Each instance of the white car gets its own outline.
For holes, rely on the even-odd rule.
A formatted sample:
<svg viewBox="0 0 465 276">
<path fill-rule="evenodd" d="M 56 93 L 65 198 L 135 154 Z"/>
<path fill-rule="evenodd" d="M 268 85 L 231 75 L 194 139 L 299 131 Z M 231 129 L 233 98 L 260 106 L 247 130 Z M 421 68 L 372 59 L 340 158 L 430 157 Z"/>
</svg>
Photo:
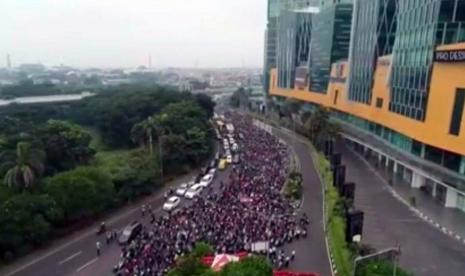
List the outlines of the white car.
<svg viewBox="0 0 465 276">
<path fill-rule="evenodd" d="M 228 155 L 226 159 L 226 162 L 230 164 L 232 163 L 232 156 L 230 155 Z"/>
<path fill-rule="evenodd" d="M 209 174 L 213 176 L 214 177 L 216 173 L 216 168 L 211 168 L 208 173 Z"/>
<path fill-rule="evenodd" d="M 163 210 L 167 211 L 171 211 L 175 209 L 179 205 L 181 201 L 179 197 L 175 196 L 173 196 L 169 198 L 168 199 L 164 204 L 163 206 Z"/>
<path fill-rule="evenodd" d="M 188 189 L 186 193 L 185 192 L 185 197 L 188 199 L 192 199 L 199 194 L 200 194 L 203 188 L 200 184 L 196 184 L 194 185 Z"/>
<path fill-rule="evenodd" d="M 201 180 L 199 184 L 200 185 L 203 187 L 207 187 L 209 186 L 213 179 L 213 175 L 212 174 L 208 174 L 204 176 Z"/>
<path fill-rule="evenodd" d="M 176 194 L 180 196 L 183 196 L 187 191 L 189 187 L 189 184 L 184 183 L 180 185 L 176 190 Z"/>
</svg>

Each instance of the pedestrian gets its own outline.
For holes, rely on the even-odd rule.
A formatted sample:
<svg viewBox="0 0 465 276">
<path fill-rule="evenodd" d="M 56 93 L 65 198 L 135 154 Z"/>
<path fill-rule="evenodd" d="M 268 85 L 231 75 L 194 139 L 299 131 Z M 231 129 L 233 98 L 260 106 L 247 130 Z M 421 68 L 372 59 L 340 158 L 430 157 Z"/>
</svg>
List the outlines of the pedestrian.
<svg viewBox="0 0 465 276">
<path fill-rule="evenodd" d="M 295 250 L 292 250 L 291 255 L 291 260 L 294 260 L 295 256 L 295 252 L 296 254 Z"/>
<path fill-rule="evenodd" d="M 98 242 L 97 240 L 96 245 L 97 255 L 100 256 L 100 255 L 101 251 L 100 253 L 101 247 L 99 240 Z"/>
<path fill-rule="evenodd" d="M 111 231 L 107 231 L 106 234 L 106 244 L 108 245 L 110 242 L 112 238 Z"/>
<path fill-rule="evenodd" d="M 141 206 L 141 212 L 143 218 L 145 215 L 145 204 Z"/>
</svg>

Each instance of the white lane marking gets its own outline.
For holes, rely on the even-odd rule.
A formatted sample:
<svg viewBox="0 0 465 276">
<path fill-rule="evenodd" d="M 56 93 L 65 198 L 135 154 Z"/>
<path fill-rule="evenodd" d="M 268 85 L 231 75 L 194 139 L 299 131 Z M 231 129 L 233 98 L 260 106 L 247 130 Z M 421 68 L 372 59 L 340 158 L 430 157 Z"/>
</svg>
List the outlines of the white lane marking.
<svg viewBox="0 0 465 276">
<path fill-rule="evenodd" d="M 61 265 L 80 255 L 83 252 L 81 251 L 78 252 L 74 254 L 59 262 L 59 265 Z"/>
<path fill-rule="evenodd" d="M 80 241 L 92 235 L 95 235 L 95 227 L 88 227 L 93 229 L 86 232 L 72 240 L 61 245 L 56 248 L 25 264 L 3 275 L 6 276 L 11 276 L 18 273 L 23 270 L 51 256 L 71 245 Z M 128 217 L 132 214 L 140 210 L 140 207 L 135 207 L 126 211 L 117 216 L 113 217 L 107 221 L 107 224 L 115 223 L 123 219 Z M 175 180 L 166 185 L 167 187 L 171 185 L 177 185 L 188 179 L 192 177 L 189 173 L 188 175 Z M 141 201 L 147 204 L 147 202 L 151 203 L 156 200 L 162 197 L 164 193 L 161 193 L 146 201 Z"/>
<path fill-rule="evenodd" d="M 75 271 L 79 272 L 89 266 L 94 263 L 99 259 L 97 257 L 93 259 L 80 267 Z"/>
</svg>

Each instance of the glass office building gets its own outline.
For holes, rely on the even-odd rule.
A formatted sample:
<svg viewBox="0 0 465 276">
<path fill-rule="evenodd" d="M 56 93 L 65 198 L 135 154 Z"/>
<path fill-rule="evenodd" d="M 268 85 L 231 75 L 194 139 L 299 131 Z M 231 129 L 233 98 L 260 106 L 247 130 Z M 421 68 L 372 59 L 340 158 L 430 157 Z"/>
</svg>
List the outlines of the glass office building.
<svg viewBox="0 0 465 276">
<path fill-rule="evenodd" d="M 281 100 L 292 98 L 304 101 L 307 105 L 327 107 L 333 119 L 338 120 L 343 127 L 344 136 L 355 142 L 364 149 L 376 148 L 378 158 L 393 168 L 408 165 L 410 172 L 409 183 L 415 188 L 431 188 L 433 197 L 437 198 L 447 207 L 465 209 L 465 0 L 320 0 L 320 13 L 312 14 L 308 55 L 308 67 L 302 68 L 302 61 L 306 58 L 298 58 L 297 24 L 294 31 L 289 30 L 294 36 L 280 39 L 279 44 L 289 43 L 288 63 L 278 61 L 277 68 L 271 70 L 270 94 Z"/>
<path fill-rule="evenodd" d="M 396 42 L 394 47 L 391 76 L 391 96 L 389 109 L 393 112 L 418 120 L 425 120 L 426 112 L 434 51 L 437 45 L 455 43 L 465 41 L 465 0 L 404 0 L 398 2 Z"/>
<path fill-rule="evenodd" d="M 318 93 L 326 93 L 330 76 L 331 65 L 340 60 L 344 60 L 348 58 L 351 28 L 352 8 L 352 3 L 337 3 L 337 4 L 322 6 L 320 12 L 312 17 L 312 41 L 310 51 L 309 70 L 310 91 Z"/>
<path fill-rule="evenodd" d="M 297 10 L 293 11 L 285 11 L 281 13 L 278 22 L 278 47 L 277 54 L 278 82 L 278 86 L 282 88 L 294 88 L 294 82 L 296 75 L 296 68 L 308 64 L 309 53 L 311 38 L 311 22 L 312 15 L 311 11 L 301 10 Z"/>
<path fill-rule="evenodd" d="M 351 43 L 349 58 L 350 73 L 348 79 L 348 96 L 349 100 L 367 104 L 371 104 L 374 78 L 374 73 L 376 69 L 378 57 L 391 54 L 395 40 L 396 22 L 397 0 L 359 0 L 354 2 L 354 9 L 352 26 Z"/>
</svg>

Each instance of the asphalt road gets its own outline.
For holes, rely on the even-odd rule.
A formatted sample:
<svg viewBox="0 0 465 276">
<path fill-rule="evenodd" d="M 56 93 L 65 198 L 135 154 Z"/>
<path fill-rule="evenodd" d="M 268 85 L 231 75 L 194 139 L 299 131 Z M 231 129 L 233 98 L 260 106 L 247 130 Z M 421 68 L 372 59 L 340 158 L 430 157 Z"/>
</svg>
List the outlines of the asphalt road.
<svg viewBox="0 0 465 276">
<path fill-rule="evenodd" d="M 325 242 L 325 235 L 323 227 L 323 208 L 322 203 L 323 199 L 322 188 L 318 175 L 313 164 L 311 154 L 309 150 L 308 145 L 304 143 L 298 138 L 294 140 L 289 132 L 273 129 L 273 133 L 287 142 L 288 145 L 294 149 L 294 153 L 298 157 L 303 177 L 303 196 L 304 200 L 299 212 L 305 212 L 308 216 L 310 220 L 309 230 L 309 234 L 306 239 L 302 239 L 286 246 L 286 251 L 289 252 L 295 249 L 296 253 L 295 261 L 291 263 L 290 270 L 298 272 L 312 272 L 320 274 L 322 276 L 327 276 L 331 275 L 330 265 Z"/>
<path fill-rule="evenodd" d="M 47 249 L 36 252 L 14 264 L 3 269 L 0 274 L 6 276 L 42 276 L 65 275 L 112 275 L 111 271 L 119 258 L 120 248 L 116 243 L 106 245 L 104 236 L 96 237 L 95 230 L 99 225 L 98 221 L 93 227 L 75 234 L 60 241 L 55 241 L 54 245 Z M 304 180 L 304 201 L 299 212 L 306 212 L 310 220 L 310 224 L 307 238 L 298 241 L 286 246 L 284 251 L 296 250 L 296 256 L 295 261 L 291 263 L 290 270 L 304 272 L 317 272 L 322 276 L 331 275 L 329 262 L 325 244 L 323 227 L 322 192 L 318 176 L 313 166 L 312 160 L 307 145 L 298 140 L 294 142 L 288 133 L 275 130 L 275 134 L 287 142 L 289 146 L 292 146 L 301 166 Z M 140 211 L 141 203 L 136 206 L 126 207 L 105 221 L 109 229 L 120 229 L 135 220 L 142 221 L 148 223 L 149 216 L 142 217 Z M 189 180 L 193 175 L 189 175 L 175 181 L 148 199 L 143 203 L 152 205 L 158 217 L 164 213 L 161 208 L 164 201 L 163 193 L 171 187 L 176 186 Z M 226 171 L 218 171 L 212 185 L 216 192 L 221 181 L 225 181 L 230 171 L 230 165 Z M 95 244 L 99 240 L 102 246 L 101 255 L 97 257 Z M 190 204 L 188 199 L 182 199 L 182 205 Z M 205 196 L 206 190 L 201 195 Z"/>
<path fill-rule="evenodd" d="M 104 235 L 98 236 L 94 233 L 98 226 L 98 222 L 93 228 L 72 238 L 67 242 L 43 254 L 33 254 L 37 258 L 30 259 L 22 264 L 15 265 L 15 269 L 1 271 L 0 275 L 9 276 L 15 275 L 28 276 L 74 275 L 112 275 L 111 270 L 118 260 L 120 252 L 120 247 L 114 242 L 108 245 L 106 244 Z M 140 204 L 128 210 L 125 210 L 106 222 L 109 229 L 121 229 L 130 223 L 135 220 L 141 221 L 146 224 L 149 224 L 149 216 L 142 217 L 140 209 Z M 176 186 L 189 180 L 193 175 L 189 175 L 175 181 L 152 197 L 147 200 L 144 204 L 151 204 L 154 209 L 157 217 L 166 214 L 161 208 L 164 202 L 163 193 L 171 187 Z M 218 170 L 216 176 L 211 185 L 217 188 L 220 182 L 225 180 L 229 173 L 230 168 L 222 172 Z M 96 243 L 98 240 L 101 244 L 101 255 L 97 257 L 96 250 Z M 188 205 L 192 201 L 182 198 L 181 206 Z M 207 190 L 203 190 L 202 196 L 206 196 Z"/>
<path fill-rule="evenodd" d="M 393 197 L 387 188 L 387 184 L 357 155 L 340 143 L 336 145 L 336 151 L 343 153 L 342 162 L 347 168 L 346 182 L 356 182 L 355 205 L 365 212 L 363 236 L 363 241 L 372 245 L 379 250 L 400 245 L 401 251 L 400 264 L 418 276 L 442 275 L 455 276 L 465 276 L 465 245 L 442 233 L 431 225 L 425 222 L 413 214 L 408 207 Z"/>
</svg>

